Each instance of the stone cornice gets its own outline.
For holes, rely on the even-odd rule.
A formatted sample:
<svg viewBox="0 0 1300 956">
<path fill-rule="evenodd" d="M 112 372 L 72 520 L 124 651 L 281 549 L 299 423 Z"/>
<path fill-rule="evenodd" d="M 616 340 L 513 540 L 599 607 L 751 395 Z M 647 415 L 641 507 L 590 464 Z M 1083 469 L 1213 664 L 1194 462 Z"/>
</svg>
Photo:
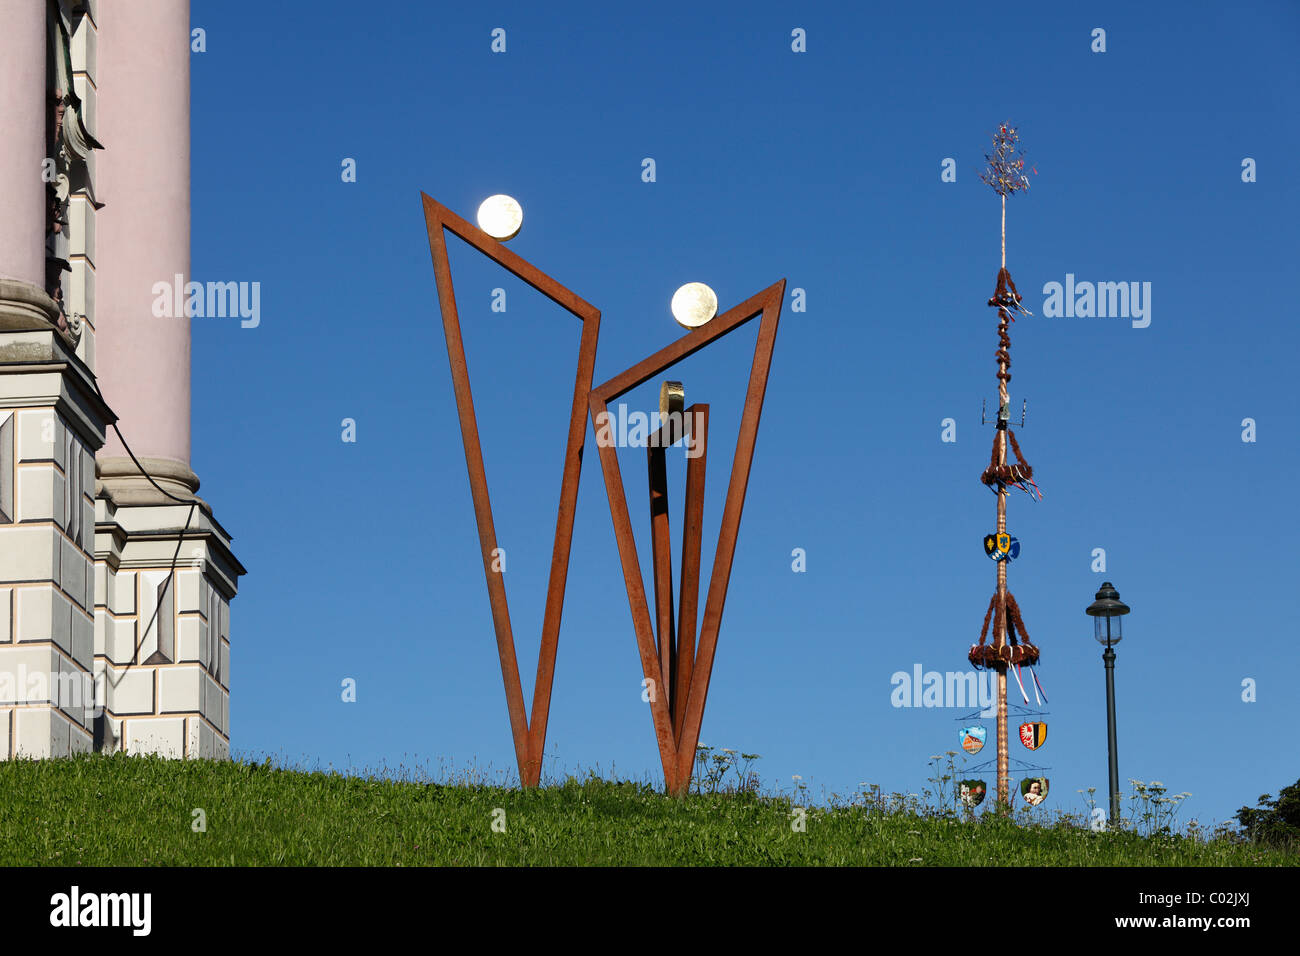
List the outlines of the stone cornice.
<svg viewBox="0 0 1300 956">
<path fill-rule="evenodd" d="M 231 537 L 211 515 L 210 508 L 197 497 L 192 501 L 203 506 L 197 519 L 188 527 L 184 526 L 191 512 L 187 504 L 167 501 L 165 505 L 119 506 L 111 497 L 101 494 L 96 504 L 96 559 L 105 561 L 115 570 L 160 569 L 170 567 L 174 559 L 177 569 L 193 567 L 194 556 L 187 547 L 201 544 L 204 548 L 204 564 L 210 578 L 228 601 L 237 592 L 238 578 L 248 572 L 230 548 Z M 176 552 L 176 542 L 184 535 L 180 553 Z"/>
<path fill-rule="evenodd" d="M 116 422 L 116 416 L 100 397 L 89 369 L 77 355 L 58 329 L 42 321 L 39 327 L 19 330 L 0 328 L 0 403 L 12 407 L 30 407 L 53 406 L 65 415 L 68 423 L 94 451 L 104 444 L 106 423 Z"/>
</svg>

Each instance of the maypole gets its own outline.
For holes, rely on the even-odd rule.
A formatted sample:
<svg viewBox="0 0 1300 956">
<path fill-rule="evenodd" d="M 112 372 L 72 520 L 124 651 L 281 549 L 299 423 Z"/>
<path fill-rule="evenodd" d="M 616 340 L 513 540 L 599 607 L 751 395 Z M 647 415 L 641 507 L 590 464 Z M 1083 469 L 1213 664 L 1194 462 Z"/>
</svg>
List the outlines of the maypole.
<svg viewBox="0 0 1300 956">
<path fill-rule="evenodd" d="M 1010 424 L 1010 347 L 1009 326 L 1014 320 L 1013 312 L 1027 314 L 1006 266 L 1006 197 L 1029 187 L 1023 154 L 1015 154 L 1019 136 L 1014 126 L 1003 125 L 993 137 L 994 150 L 979 177 L 999 194 L 1002 208 L 1001 261 L 995 292 L 987 304 L 998 309 L 999 323 L 998 374 L 999 409 L 990 463 L 980 480 L 997 494 L 996 533 L 985 537 L 985 551 L 997 562 L 996 591 L 988 607 L 978 645 L 972 645 L 968 659 L 977 667 L 991 667 L 997 672 L 997 800 L 1000 808 L 1010 808 L 1007 693 L 1007 671 L 1038 662 L 1039 650 L 1030 641 L 1014 597 L 1007 588 L 1007 565 L 1019 552 L 1019 543 L 1007 533 L 1007 498 L 1009 486 L 1037 495 L 1032 468 L 1025 462 Z M 993 642 L 986 643 L 991 618 L 993 622 Z M 1008 465 L 1008 444 L 1016 459 L 1016 464 Z"/>
</svg>

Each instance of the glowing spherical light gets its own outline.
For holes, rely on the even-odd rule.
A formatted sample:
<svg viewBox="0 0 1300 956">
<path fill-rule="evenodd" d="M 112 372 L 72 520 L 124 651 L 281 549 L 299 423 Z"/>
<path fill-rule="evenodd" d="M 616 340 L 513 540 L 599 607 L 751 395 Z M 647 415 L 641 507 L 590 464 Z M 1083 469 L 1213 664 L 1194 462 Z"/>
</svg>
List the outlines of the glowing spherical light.
<svg viewBox="0 0 1300 956">
<path fill-rule="evenodd" d="M 718 304 L 717 296 L 708 285 L 698 282 L 690 282 L 680 287 L 674 294 L 671 304 L 671 310 L 676 322 L 687 328 L 695 328 L 703 325 L 716 316 Z"/>
<path fill-rule="evenodd" d="M 521 229 L 523 214 L 520 204 L 512 197 L 499 193 L 484 200 L 477 212 L 478 227 L 489 235 L 501 241 L 506 241 L 514 237 Z"/>
</svg>

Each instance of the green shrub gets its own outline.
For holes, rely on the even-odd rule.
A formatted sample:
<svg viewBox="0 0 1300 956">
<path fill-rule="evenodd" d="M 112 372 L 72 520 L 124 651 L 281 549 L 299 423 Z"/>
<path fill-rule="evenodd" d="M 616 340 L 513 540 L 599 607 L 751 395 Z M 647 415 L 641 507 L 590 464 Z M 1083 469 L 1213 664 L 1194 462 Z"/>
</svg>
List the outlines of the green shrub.
<svg viewBox="0 0 1300 956">
<path fill-rule="evenodd" d="M 1260 795 L 1258 806 L 1254 808 L 1242 807 L 1235 817 L 1243 828 L 1246 838 L 1259 845 L 1295 851 L 1300 849 L 1300 779 L 1294 784 L 1284 788 L 1275 800 L 1268 794 Z"/>
</svg>

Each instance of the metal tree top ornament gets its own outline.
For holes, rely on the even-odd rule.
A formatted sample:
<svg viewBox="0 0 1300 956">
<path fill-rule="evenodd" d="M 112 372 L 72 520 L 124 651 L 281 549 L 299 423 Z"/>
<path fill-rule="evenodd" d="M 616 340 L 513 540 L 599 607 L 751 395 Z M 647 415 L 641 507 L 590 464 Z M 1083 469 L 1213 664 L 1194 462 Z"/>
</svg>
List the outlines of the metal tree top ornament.
<svg viewBox="0 0 1300 956">
<path fill-rule="evenodd" d="M 1004 271 L 1006 266 L 1005 223 L 1006 199 L 1017 191 L 1029 189 L 1030 184 L 1025 172 L 1025 157 L 1022 149 L 1018 153 L 1019 137 L 1017 128 L 1008 123 L 1000 126 L 999 131 L 991 137 L 993 144 L 993 154 L 985 154 L 987 165 L 979 174 L 981 180 L 992 187 L 1002 200 L 1002 245 L 1001 266 Z M 1037 170 L 1031 165 L 1030 169 L 1036 176 Z"/>
<path fill-rule="evenodd" d="M 988 165 L 980 174 L 981 180 L 991 186 L 1000 196 L 1005 197 L 1019 190 L 1030 188 L 1030 183 L 1024 172 L 1025 160 L 1023 150 L 1017 154 L 1019 139 L 1017 127 L 1002 124 L 998 133 L 992 136 L 994 150 L 992 154 L 984 154 Z M 1031 166 L 1031 170 L 1036 174 L 1036 170 Z"/>
</svg>

